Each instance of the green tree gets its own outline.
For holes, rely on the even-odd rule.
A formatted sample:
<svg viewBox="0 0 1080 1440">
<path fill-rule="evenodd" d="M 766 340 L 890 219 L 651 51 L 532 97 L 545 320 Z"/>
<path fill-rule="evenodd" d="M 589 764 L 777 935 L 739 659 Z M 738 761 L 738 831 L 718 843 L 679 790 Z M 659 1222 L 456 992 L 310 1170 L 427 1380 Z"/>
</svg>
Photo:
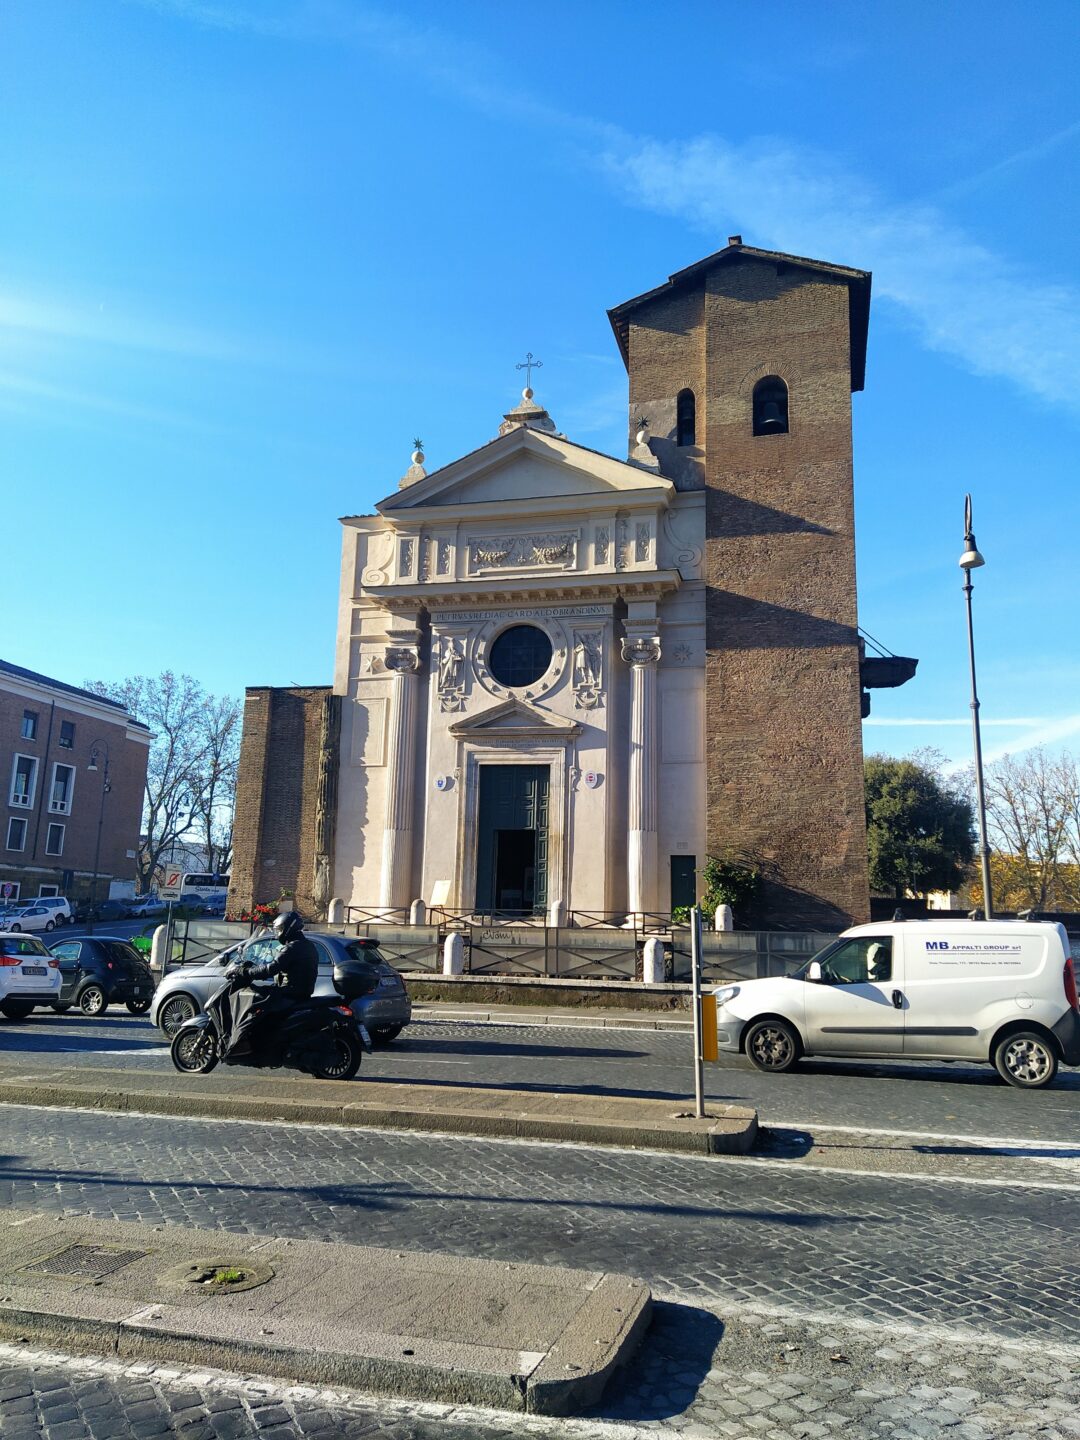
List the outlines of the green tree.
<svg viewBox="0 0 1080 1440">
<path fill-rule="evenodd" d="M 972 804 L 956 783 L 944 776 L 934 754 L 924 753 L 906 760 L 875 754 L 865 759 L 865 797 L 871 890 L 901 898 L 906 893 L 917 894 L 958 888 L 975 854 L 974 814 Z"/>
</svg>

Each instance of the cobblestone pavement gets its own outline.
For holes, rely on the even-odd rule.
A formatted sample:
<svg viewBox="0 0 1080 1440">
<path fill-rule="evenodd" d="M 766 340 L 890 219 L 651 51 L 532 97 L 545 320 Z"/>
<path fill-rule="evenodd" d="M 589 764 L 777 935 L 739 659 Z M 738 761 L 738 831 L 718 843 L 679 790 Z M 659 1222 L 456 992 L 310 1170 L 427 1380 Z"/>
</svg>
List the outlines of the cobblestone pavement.
<svg viewBox="0 0 1080 1440">
<path fill-rule="evenodd" d="M 1080 1071 L 1064 1070 L 1048 1091 L 1029 1093 L 1005 1087 L 988 1066 L 844 1061 L 809 1061 L 787 1076 L 760 1075 L 740 1059 L 727 1059 L 706 1067 L 706 1091 L 710 1098 L 754 1106 L 767 1124 L 828 1125 L 837 1123 L 926 1132 L 1065 1141 L 1080 1145 Z M 365 1059 L 361 1077 L 375 1078 L 666 1097 L 684 1097 L 694 1089 L 688 1036 L 678 1033 L 416 1021 L 392 1046 Z M 3 1070 L 30 1074 L 43 1065 L 96 1060 L 107 1067 L 166 1068 L 170 1065 L 162 1038 L 148 1020 L 110 1012 L 99 1021 L 37 1012 L 23 1025 L 0 1024 Z M 229 1076 L 219 1071 L 217 1083 L 228 1083 Z"/>
<path fill-rule="evenodd" d="M 1080 1351 L 1054 1354 L 891 1332 L 881 1327 L 819 1326 L 661 1304 L 640 1361 L 591 1414 L 576 1420 L 553 1420 L 387 1400 L 216 1374 L 66 1357 L 0 1344 L 0 1431 L 6 1440 L 116 1440 L 178 1434 L 186 1440 L 324 1440 L 368 1436 L 376 1440 L 501 1440 L 530 1434 L 541 1440 L 634 1440 L 674 1434 L 690 1440 L 812 1440 L 842 1435 L 847 1440 L 938 1440 L 1073 1440 L 1080 1431 Z"/>
<path fill-rule="evenodd" d="M 151 1224 L 172 1223 L 427 1250 L 484 1258 L 611 1269 L 644 1277 L 661 1297 L 782 1307 L 786 1313 L 958 1328 L 1004 1337 L 1070 1343 L 1080 1340 L 1080 1253 L 1061 1236 L 1075 1236 L 1080 1218 L 1080 1191 L 989 1185 L 804 1169 L 778 1162 L 723 1160 L 306 1126 L 281 1126 L 2 1107 L 0 1116 L 0 1203 L 41 1211 L 72 1211 Z"/>
</svg>

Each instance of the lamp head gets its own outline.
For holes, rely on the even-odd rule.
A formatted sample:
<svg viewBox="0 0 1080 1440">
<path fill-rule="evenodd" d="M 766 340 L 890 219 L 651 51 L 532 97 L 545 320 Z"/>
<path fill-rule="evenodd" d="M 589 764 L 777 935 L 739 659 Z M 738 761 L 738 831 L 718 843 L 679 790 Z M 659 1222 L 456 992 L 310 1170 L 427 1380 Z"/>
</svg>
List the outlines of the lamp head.
<svg viewBox="0 0 1080 1440">
<path fill-rule="evenodd" d="M 985 560 L 977 548 L 973 527 L 971 495 L 967 494 L 965 498 L 965 533 L 964 537 L 965 549 L 959 561 L 959 566 L 967 572 L 985 565 Z"/>
<path fill-rule="evenodd" d="M 97 755 L 97 751 L 91 753 L 90 759 L 87 766 L 88 771 L 95 772 L 98 770 Z"/>
</svg>

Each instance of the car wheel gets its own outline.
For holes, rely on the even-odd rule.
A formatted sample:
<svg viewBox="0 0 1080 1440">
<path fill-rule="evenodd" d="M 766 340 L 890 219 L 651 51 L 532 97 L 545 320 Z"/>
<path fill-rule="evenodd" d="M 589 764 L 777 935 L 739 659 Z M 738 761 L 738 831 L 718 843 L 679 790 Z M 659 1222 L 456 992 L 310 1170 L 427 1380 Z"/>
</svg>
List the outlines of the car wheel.
<svg viewBox="0 0 1080 1440">
<path fill-rule="evenodd" d="M 388 1044 L 398 1037 L 404 1027 L 403 1023 L 394 1025 L 374 1028 L 370 1032 L 374 1043 Z"/>
<path fill-rule="evenodd" d="M 766 1072 L 781 1073 L 791 1068 L 799 1058 L 800 1046 L 797 1034 L 787 1022 L 777 1019 L 766 1019 L 753 1024 L 747 1032 L 745 1044 L 745 1053 L 755 1067 Z"/>
<path fill-rule="evenodd" d="M 326 1065 L 313 1068 L 312 1072 L 315 1078 L 346 1081 L 353 1079 L 361 1065 L 361 1048 L 350 1036 L 339 1034 L 333 1037 L 335 1053 L 334 1059 Z"/>
<path fill-rule="evenodd" d="M 78 1004 L 82 1013 L 89 1017 L 96 1017 L 104 1012 L 108 1003 L 106 995 L 101 986 L 94 984 L 89 984 L 83 989 L 78 998 Z"/>
<path fill-rule="evenodd" d="M 1009 1084 L 1019 1088 L 1040 1088 L 1051 1083 L 1056 1076 L 1058 1065 L 1058 1058 L 1052 1043 L 1043 1035 L 1035 1031 L 1022 1031 L 1010 1034 L 998 1043 L 994 1051 L 993 1062 L 1000 1076 Z"/>
<path fill-rule="evenodd" d="M 164 1034 L 171 1039 L 185 1022 L 193 1018 L 198 1011 L 196 1004 L 189 996 L 181 994 L 172 997 L 163 1004 L 158 1014 L 157 1024 Z"/>
<path fill-rule="evenodd" d="M 133 1000 L 126 1002 L 126 1007 L 131 1014 L 136 1015 L 143 1015 L 149 1010 L 151 1001 L 145 998 Z"/>
<path fill-rule="evenodd" d="M 55 927 L 55 923 L 51 918 L 46 922 L 45 927 L 46 932 L 51 932 Z"/>
<path fill-rule="evenodd" d="M 28 1017 L 35 1007 L 33 1002 L 9 999 L 0 1003 L 0 1010 L 9 1020 L 22 1020 Z"/>
<path fill-rule="evenodd" d="M 18 922 L 14 922 L 8 927 L 10 933 L 21 933 L 21 926 Z"/>
</svg>

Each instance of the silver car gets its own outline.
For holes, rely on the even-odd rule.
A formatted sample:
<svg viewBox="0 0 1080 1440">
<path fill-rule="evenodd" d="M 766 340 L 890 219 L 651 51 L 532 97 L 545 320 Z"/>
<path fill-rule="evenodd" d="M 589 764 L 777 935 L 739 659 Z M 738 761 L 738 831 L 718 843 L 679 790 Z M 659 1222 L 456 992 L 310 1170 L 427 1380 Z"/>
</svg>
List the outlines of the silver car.
<svg viewBox="0 0 1080 1440">
<path fill-rule="evenodd" d="M 338 961 L 363 960 L 380 970 L 379 987 L 350 1006 L 359 1021 L 366 1027 L 376 1043 L 393 1041 L 411 1018 L 411 1002 L 400 974 L 382 957 L 375 941 L 323 934 L 308 934 L 319 953 L 319 973 L 313 995 L 331 997 L 337 994 L 333 984 L 333 965 Z M 280 947 L 275 937 L 263 935 L 230 947 L 207 961 L 182 966 L 170 971 L 156 988 L 149 1018 L 170 1039 L 184 1022 L 200 1011 L 222 982 L 225 966 L 239 956 L 261 965 L 271 960 Z M 255 981 L 255 988 L 274 983 Z"/>
</svg>

